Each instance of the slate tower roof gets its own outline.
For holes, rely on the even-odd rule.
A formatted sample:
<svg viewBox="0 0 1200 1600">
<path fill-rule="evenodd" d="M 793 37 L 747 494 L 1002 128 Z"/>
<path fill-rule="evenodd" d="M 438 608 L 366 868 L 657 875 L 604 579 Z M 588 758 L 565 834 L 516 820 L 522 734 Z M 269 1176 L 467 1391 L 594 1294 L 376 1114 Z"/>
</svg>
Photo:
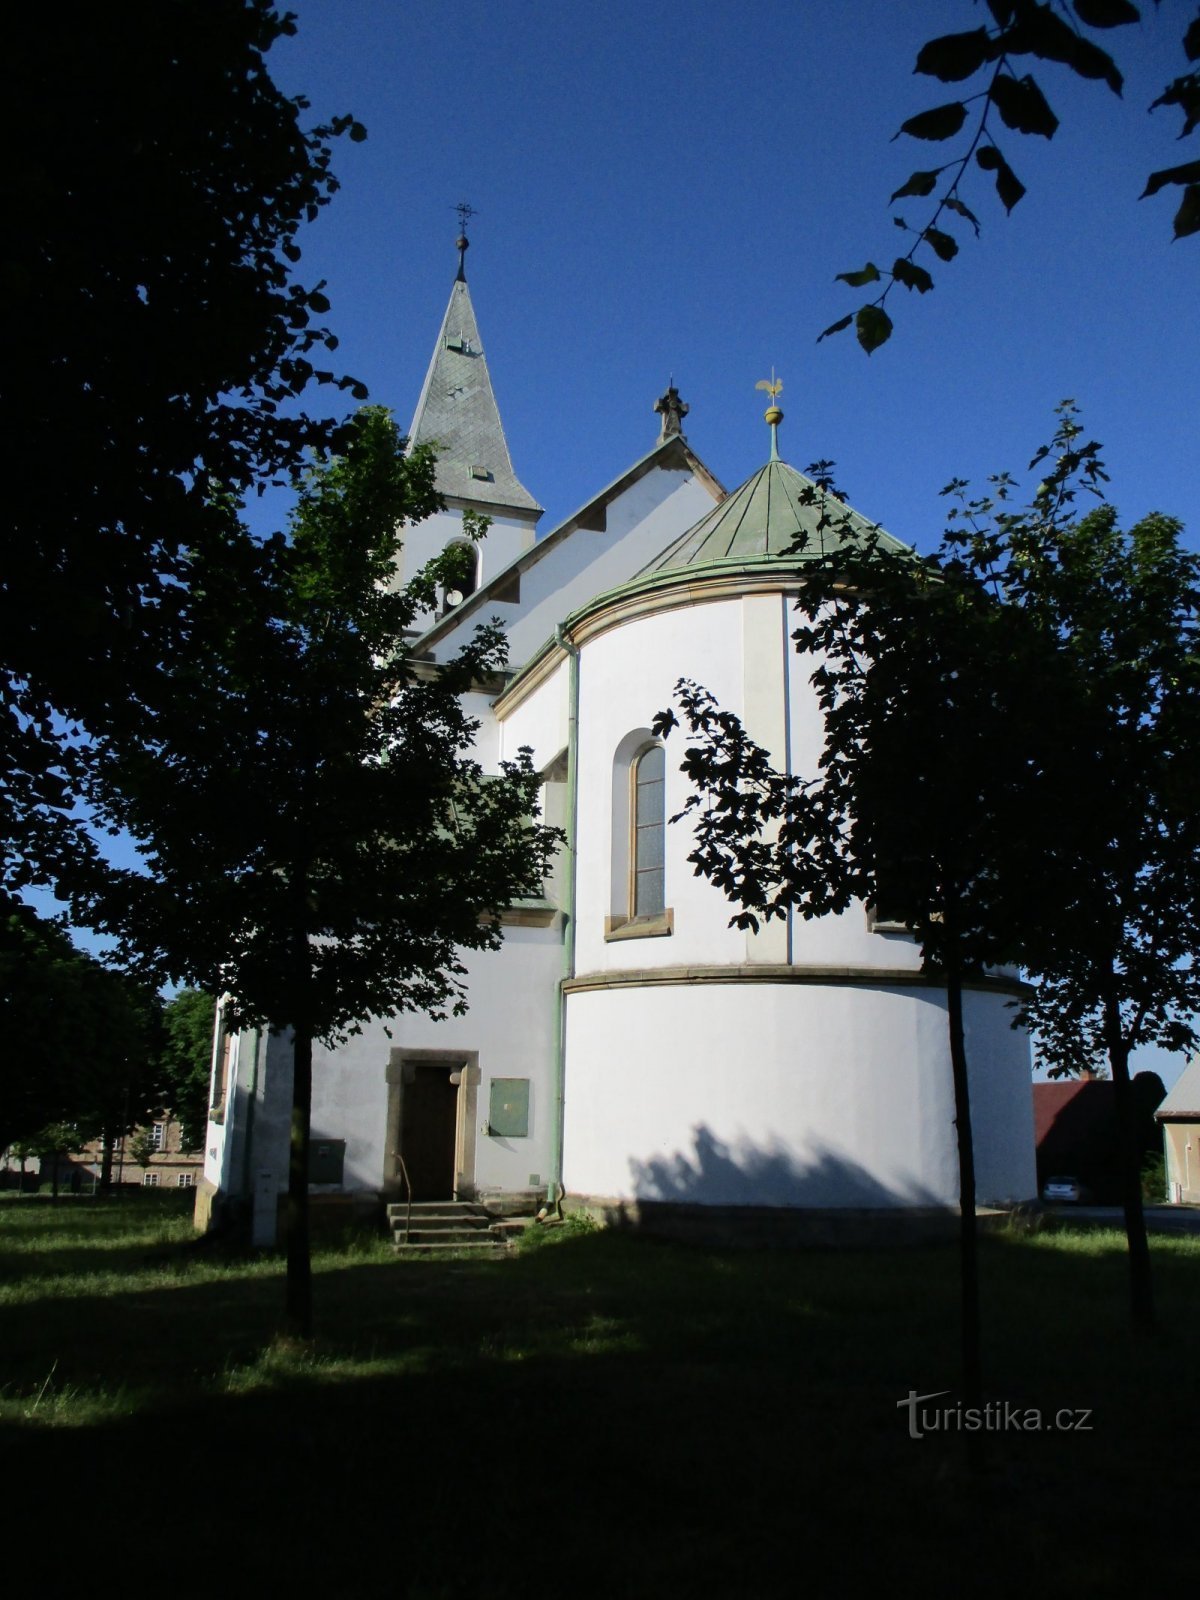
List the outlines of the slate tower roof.
<svg viewBox="0 0 1200 1600">
<path fill-rule="evenodd" d="M 460 265 L 409 433 L 412 444 L 433 444 L 438 452 L 436 483 L 441 494 L 461 501 L 540 516 L 542 509 L 519 481 L 512 466 L 463 269 Z"/>
</svg>

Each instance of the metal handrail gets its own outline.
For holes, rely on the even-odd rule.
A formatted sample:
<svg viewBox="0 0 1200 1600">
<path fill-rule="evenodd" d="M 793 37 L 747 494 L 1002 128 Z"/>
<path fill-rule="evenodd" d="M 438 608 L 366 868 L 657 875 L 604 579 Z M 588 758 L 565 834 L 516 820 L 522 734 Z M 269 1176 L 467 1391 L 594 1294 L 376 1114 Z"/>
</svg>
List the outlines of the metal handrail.
<svg viewBox="0 0 1200 1600">
<path fill-rule="evenodd" d="M 400 1152 L 396 1150 L 395 1155 L 407 1193 L 407 1203 L 403 1243 L 408 1244 L 411 1224 L 411 1213 L 413 1201 L 412 1187 L 406 1165 Z"/>
</svg>

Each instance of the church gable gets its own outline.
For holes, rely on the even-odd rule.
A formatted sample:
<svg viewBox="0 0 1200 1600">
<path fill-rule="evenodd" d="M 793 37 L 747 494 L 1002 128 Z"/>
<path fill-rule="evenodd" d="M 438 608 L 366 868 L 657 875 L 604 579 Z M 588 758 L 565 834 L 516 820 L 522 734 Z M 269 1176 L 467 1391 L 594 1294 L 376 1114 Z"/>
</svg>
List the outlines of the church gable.
<svg viewBox="0 0 1200 1600">
<path fill-rule="evenodd" d="M 415 645 L 415 652 L 446 660 L 481 622 L 499 617 L 509 637 L 511 667 L 518 670 L 552 636 L 558 623 L 598 594 L 627 581 L 725 496 L 722 486 L 678 434 L 671 434 L 535 545 L 526 550 L 475 592 L 462 606 L 435 622 Z"/>
</svg>

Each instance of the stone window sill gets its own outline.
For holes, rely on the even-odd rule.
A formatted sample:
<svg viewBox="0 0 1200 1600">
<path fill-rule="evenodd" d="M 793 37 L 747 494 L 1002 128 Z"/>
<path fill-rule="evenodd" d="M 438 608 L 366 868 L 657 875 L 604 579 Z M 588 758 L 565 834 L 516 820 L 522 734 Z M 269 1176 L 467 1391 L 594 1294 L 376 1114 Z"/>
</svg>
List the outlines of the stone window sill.
<svg viewBox="0 0 1200 1600">
<path fill-rule="evenodd" d="M 626 917 L 609 917 L 605 919 L 605 942 L 611 942 L 628 939 L 671 936 L 673 932 L 673 908 L 668 908 L 662 913 L 654 916 L 630 918 Z"/>
</svg>

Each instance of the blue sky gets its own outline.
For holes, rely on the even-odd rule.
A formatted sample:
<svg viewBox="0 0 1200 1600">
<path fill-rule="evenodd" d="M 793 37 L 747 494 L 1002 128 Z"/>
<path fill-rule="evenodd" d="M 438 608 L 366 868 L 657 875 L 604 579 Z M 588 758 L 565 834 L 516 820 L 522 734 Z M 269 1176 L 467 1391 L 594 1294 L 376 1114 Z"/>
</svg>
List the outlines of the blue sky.
<svg viewBox="0 0 1200 1600">
<path fill-rule="evenodd" d="M 323 116 L 349 109 L 368 126 L 368 142 L 337 149 L 341 191 L 304 238 L 303 275 L 328 280 L 342 364 L 408 423 L 456 268 L 454 202 L 476 206 L 468 273 L 515 466 L 554 525 L 655 442 L 653 403 L 672 374 L 690 408 L 690 443 L 730 488 L 761 464 L 767 445 L 755 383 L 774 367 L 784 380 L 782 450 L 796 466 L 830 456 L 856 506 L 920 549 L 937 542 L 946 508 L 937 491 L 952 477 L 1024 469 L 1062 397 L 1076 397 L 1090 432 L 1105 443 L 1113 498 L 1130 521 L 1154 508 L 1180 516 L 1200 539 L 1197 426 L 1200 415 L 1200 241 L 1171 242 L 1175 191 L 1138 203 L 1147 172 L 1194 156 L 1194 144 L 1177 143 L 1178 113 L 1146 108 L 1180 66 L 1179 38 L 1192 5 L 1166 0 L 1144 25 L 1110 34 L 1128 78 L 1124 98 L 1040 64 L 1036 73 L 1062 124 L 1052 142 L 1010 134 L 1002 142 L 1029 194 L 1007 218 L 981 172 L 966 195 L 984 226 L 978 242 L 963 223 L 959 258 L 939 268 L 928 296 L 895 290 L 896 334 L 868 360 L 848 332 L 817 345 L 817 333 L 861 300 L 834 275 L 898 254 L 892 210 L 922 221 L 922 201 L 887 202 L 912 170 L 935 165 L 954 148 L 890 137 L 903 119 L 956 93 L 910 70 L 921 42 L 935 32 L 977 27 L 987 12 L 969 0 L 790 0 L 753 10 L 731 0 L 672 5 L 505 0 L 299 0 L 297 36 L 270 54 L 275 79 Z"/>
<path fill-rule="evenodd" d="M 454 203 L 475 206 L 467 271 L 514 464 L 552 527 L 649 448 L 658 434 L 652 405 L 672 374 L 690 408 L 690 444 L 730 489 L 762 464 L 768 445 L 756 383 L 774 368 L 784 380 L 781 450 L 795 466 L 830 457 L 851 502 L 917 548 L 931 549 L 944 526 L 944 484 L 1008 469 L 1021 476 L 1063 397 L 1076 398 L 1090 435 L 1104 441 L 1112 499 L 1129 522 L 1154 509 L 1180 516 L 1200 549 L 1200 242 L 1171 240 L 1177 189 L 1138 203 L 1148 173 L 1195 156 L 1177 141 L 1178 113 L 1147 107 L 1182 67 L 1179 41 L 1193 6 L 1173 0 L 1109 37 L 1126 77 L 1124 97 L 1040 63 L 1034 73 L 1062 123 L 1052 141 L 1000 133 L 1001 146 L 1029 192 L 1007 217 L 982 172 L 963 191 L 984 232 L 955 227 L 962 249 L 927 296 L 893 292 L 894 338 L 868 360 L 849 331 L 817 345 L 819 331 L 862 301 L 834 276 L 901 253 L 892 214 L 924 222 L 922 201 L 887 202 L 913 170 L 939 165 L 956 147 L 890 139 L 902 120 L 957 93 L 910 69 L 926 38 L 981 25 L 987 13 L 971 0 L 786 0 L 753 9 L 733 0 L 655 5 L 636 0 L 298 0 L 298 35 L 271 52 L 275 81 L 309 98 L 316 117 L 351 110 L 369 129 L 365 144 L 342 143 L 334 163 L 343 188 L 305 236 L 301 275 L 327 279 L 341 363 L 408 425 L 456 269 Z M 1183 1062 L 1148 1050 L 1138 1060 L 1173 1081 Z"/>
</svg>

